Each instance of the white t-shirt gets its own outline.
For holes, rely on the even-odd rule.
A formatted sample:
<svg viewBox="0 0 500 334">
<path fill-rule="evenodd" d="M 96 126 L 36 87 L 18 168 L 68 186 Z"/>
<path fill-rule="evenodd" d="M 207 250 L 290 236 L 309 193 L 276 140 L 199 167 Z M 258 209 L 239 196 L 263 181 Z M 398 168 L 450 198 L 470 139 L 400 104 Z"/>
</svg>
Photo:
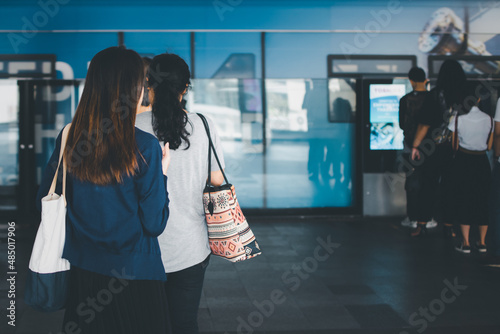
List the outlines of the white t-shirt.
<svg viewBox="0 0 500 334">
<path fill-rule="evenodd" d="M 458 134 L 459 144 L 462 148 L 473 151 L 485 151 L 488 147 L 487 142 L 491 132 L 493 130 L 490 116 L 483 112 L 477 107 L 472 107 L 468 114 L 458 116 Z M 455 132 L 455 117 L 450 122 L 448 127 L 451 131 Z"/>
<path fill-rule="evenodd" d="M 165 231 L 158 237 L 162 258 L 166 273 L 176 272 L 185 269 L 202 262 L 211 252 L 208 241 L 208 233 L 203 204 L 203 193 L 208 175 L 208 150 L 209 144 L 207 135 L 202 121 L 196 113 L 188 113 L 188 119 L 187 130 L 190 134 L 189 138 L 190 144 L 189 149 L 185 150 L 185 142 L 177 150 L 171 150 L 171 162 L 167 173 L 168 179 L 167 188 L 170 200 L 169 207 L 170 213 Z M 136 115 L 136 127 L 144 131 L 154 134 L 151 122 L 153 114 L 149 111 Z M 210 129 L 211 137 L 223 168 L 224 168 L 224 160 L 219 138 L 214 124 L 210 118 L 206 116 Z M 212 171 L 220 170 L 212 153 L 212 162 L 211 167 Z"/>
</svg>

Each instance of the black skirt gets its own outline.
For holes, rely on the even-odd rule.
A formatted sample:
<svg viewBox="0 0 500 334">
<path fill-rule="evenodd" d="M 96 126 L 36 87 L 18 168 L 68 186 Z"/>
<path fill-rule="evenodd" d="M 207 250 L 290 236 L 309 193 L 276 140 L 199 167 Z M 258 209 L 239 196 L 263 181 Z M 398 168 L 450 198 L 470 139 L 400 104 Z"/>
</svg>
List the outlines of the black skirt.
<svg viewBox="0 0 500 334">
<path fill-rule="evenodd" d="M 150 280 L 129 280 L 107 276 L 88 271 L 72 266 L 71 270 L 70 289 L 62 330 L 63 333 L 102 334 L 116 333 L 125 334 L 160 334 L 171 333 L 166 296 L 163 282 Z"/>
<path fill-rule="evenodd" d="M 476 155 L 458 151 L 453 162 L 452 173 L 452 190 L 454 218 L 456 223 L 464 225 L 488 225 L 489 218 L 488 216 L 490 184 L 491 180 L 491 168 L 486 154 Z"/>
</svg>

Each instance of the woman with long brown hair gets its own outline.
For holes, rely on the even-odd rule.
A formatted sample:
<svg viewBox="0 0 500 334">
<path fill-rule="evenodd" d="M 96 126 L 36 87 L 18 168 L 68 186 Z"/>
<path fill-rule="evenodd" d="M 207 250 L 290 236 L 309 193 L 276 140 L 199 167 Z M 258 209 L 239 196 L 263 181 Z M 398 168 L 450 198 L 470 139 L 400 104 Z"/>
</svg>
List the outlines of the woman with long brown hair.
<svg viewBox="0 0 500 334">
<path fill-rule="evenodd" d="M 69 130 L 64 155 L 68 170 L 66 190 L 67 202 L 66 240 L 63 255 L 71 264 L 70 290 L 62 332 L 95 333 L 170 333 L 170 327 L 166 317 L 167 305 L 163 283 L 165 276 L 157 236 L 163 232 L 169 215 L 166 176 L 170 160 L 168 143 L 163 151 L 155 137 L 135 128 L 135 116 L 143 96 L 144 72 L 141 58 L 136 52 L 119 47 L 111 47 L 96 54 L 90 63 L 82 96 Z M 56 139 L 56 147 L 45 171 L 37 200 L 37 205 L 48 190 L 58 161 L 62 134 Z"/>
</svg>

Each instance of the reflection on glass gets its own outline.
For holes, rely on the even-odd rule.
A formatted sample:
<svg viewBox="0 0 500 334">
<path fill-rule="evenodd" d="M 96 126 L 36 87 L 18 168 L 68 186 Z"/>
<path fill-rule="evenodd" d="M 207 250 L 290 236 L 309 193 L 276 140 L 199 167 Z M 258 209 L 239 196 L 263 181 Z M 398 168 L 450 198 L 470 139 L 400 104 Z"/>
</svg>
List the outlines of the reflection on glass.
<svg viewBox="0 0 500 334">
<path fill-rule="evenodd" d="M 266 157 L 266 203 L 268 208 L 344 207 L 350 207 L 354 205 L 353 177 L 352 172 L 355 168 L 354 147 L 354 135 L 355 127 L 353 123 L 329 123 L 331 111 L 329 107 L 329 98 L 342 91 L 349 104 L 349 99 L 355 101 L 355 92 L 350 93 L 348 84 L 342 89 L 334 89 L 330 94 L 326 79 L 290 79 L 288 80 L 266 80 L 267 103 L 270 132 Z M 355 110 L 351 107 L 349 116 L 342 118 L 344 122 L 351 119 Z M 340 86 L 330 85 L 335 88 Z"/>
<path fill-rule="evenodd" d="M 18 112 L 19 108 L 18 103 L 19 99 L 17 81 L 13 80 L 0 80 L 0 101 L 3 101 L 0 105 L 0 200 L 0 209 L 5 210 L 12 210 L 16 209 L 16 189 L 19 182 L 18 149 L 19 145 L 19 133 Z"/>
<path fill-rule="evenodd" d="M 3 159 L 0 159 L 0 186 L 14 186 L 18 184 L 18 142 L 19 138 L 18 125 L 18 103 L 19 99 L 17 81 L 13 80 L 0 80 L 0 99 L 2 102 L 0 105 L 0 155 Z"/>
<path fill-rule="evenodd" d="M 193 79 L 192 84 L 192 89 L 187 95 L 187 110 L 194 113 L 201 113 L 210 117 L 214 122 L 223 146 L 226 165 L 225 169 L 229 179 L 238 189 L 238 198 L 240 205 L 246 208 L 264 208 L 263 191 L 264 187 L 263 178 L 262 114 L 261 86 L 260 80 L 250 79 Z"/>
<path fill-rule="evenodd" d="M 337 78 L 328 80 L 329 104 L 329 122 L 355 122 L 356 106 L 356 80 L 351 78 Z"/>
<path fill-rule="evenodd" d="M 305 87 L 302 80 L 267 80 L 266 85 L 268 121 L 270 129 L 275 131 L 271 132 L 272 135 L 280 135 L 277 131 L 308 132 L 307 117 L 307 110 L 303 109 Z"/>
</svg>

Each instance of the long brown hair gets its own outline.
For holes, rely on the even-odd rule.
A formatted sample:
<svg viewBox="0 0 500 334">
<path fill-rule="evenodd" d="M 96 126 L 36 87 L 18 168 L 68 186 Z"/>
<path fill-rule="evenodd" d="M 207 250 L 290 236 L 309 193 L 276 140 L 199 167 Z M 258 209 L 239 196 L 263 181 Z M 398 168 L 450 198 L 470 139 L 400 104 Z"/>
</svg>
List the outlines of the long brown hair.
<svg viewBox="0 0 500 334">
<path fill-rule="evenodd" d="M 143 91 L 144 73 L 141 57 L 134 51 L 119 47 L 111 47 L 97 53 L 91 61 L 88 71 L 83 92 L 69 131 L 65 155 L 68 166 L 68 171 L 77 179 L 100 185 L 106 185 L 117 182 L 121 184 L 124 175 L 131 176 L 135 174 L 138 168 L 137 155 L 138 151 L 135 140 L 135 127 L 136 109 Z"/>
</svg>

